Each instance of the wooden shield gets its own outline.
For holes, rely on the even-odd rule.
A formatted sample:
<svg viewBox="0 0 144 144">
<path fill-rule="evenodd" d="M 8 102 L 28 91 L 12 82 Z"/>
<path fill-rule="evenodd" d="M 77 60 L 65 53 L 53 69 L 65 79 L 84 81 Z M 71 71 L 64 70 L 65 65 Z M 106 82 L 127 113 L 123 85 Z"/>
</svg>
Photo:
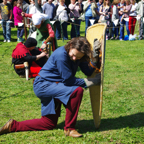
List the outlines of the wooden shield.
<svg viewBox="0 0 144 144">
<path fill-rule="evenodd" d="M 100 125 L 102 109 L 102 103 L 103 89 L 103 85 L 104 69 L 105 53 L 105 45 L 106 47 L 105 34 L 107 25 L 104 23 L 98 23 L 100 24 L 95 24 L 91 26 L 87 29 L 86 36 L 87 40 L 88 40 L 91 46 L 92 51 L 93 50 L 93 46 L 94 40 L 95 39 L 97 38 L 101 43 L 101 47 L 102 55 L 100 68 L 101 74 L 101 84 L 98 86 L 93 86 L 89 88 L 90 94 L 91 103 L 93 115 L 95 127 L 98 128 Z M 90 77 L 96 77 L 94 76 L 98 73 L 94 72 Z"/>
</svg>

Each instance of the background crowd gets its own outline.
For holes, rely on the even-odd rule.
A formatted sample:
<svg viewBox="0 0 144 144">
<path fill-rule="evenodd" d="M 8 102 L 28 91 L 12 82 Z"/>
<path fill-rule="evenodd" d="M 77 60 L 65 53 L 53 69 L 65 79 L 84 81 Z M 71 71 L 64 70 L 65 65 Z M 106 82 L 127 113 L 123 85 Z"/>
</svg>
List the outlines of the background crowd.
<svg viewBox="0 0 144 144">
<path fill-rule="evenodd" d="M 23 22 L 29 29 L 29 36 L 37 29 L 32 23 L 31 19 L 24 18 L 20 15 L 22 11 L 29 14 L 43 13 L 47 15 L 51 21 L 56 21 L 53 23 L 55 31 L 56 39 L 59 39 L 63 37 L 64 41 L 68 39 L 67 26 L 71 23 L 71 30 L 70 34 L 71 38 L 80 36 L 80 29 L 81 21 L 84 20 L 85 22 L 85 34 L 87 29 L 87 28 L 93 24 L 100 22 L 107 24 L 106 36 L 106 40 L 112 39 L 123 40 L 124 38 L 124 26 L 126 26 L 126 30 L 128 37 L 130 34 L 134 35 L 136 22 L 139 21 L 139 35 L 140 35 L 139 39 L 142 40 L 144 31 L 143 23 L 144 9 L 144 0 L 139 1 L 137 4 L 135 0 L 113 0 L 112 2 L 109 0 L 100 0 L 97 2 L 94 0 L 89 0 L 85 1 L 79 0 L 78 1 L 74 0 L 70 0 L 70 4 L 68 6 L 65 4 L 65 0 L 54 0 L 56 1 L 50 0 L 29 0 L 29 4 L 23 0 L 19 0 L 15 1 L 11 0 L 4 0 L 0 5 L 0 17 L 3 30 L 4 42 L 11 42 L 11 28 L 13 24 L 17 27 L 17 41 L 24 41 L 23 37 L 24 33 L 24 27 Z"/>
</svg>

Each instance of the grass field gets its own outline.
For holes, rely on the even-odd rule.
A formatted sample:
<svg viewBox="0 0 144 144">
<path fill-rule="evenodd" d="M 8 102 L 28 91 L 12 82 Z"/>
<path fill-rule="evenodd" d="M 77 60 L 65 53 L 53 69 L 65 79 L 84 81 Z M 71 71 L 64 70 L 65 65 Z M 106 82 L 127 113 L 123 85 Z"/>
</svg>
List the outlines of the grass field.
<svg viewBox="0 0 144 144">
<path fill-rule="evenodd" d="M 7 134 L 0 136 L 0 143 L 5 144 L 13 144 L 17 143 L 28 144 L 26 143 L 33 144 L 51 143 L 54 144 L 67 144 L 72 143 L 79 144 L 112 143 L 116 144 L 125 143 L 144 143 L 144 90 L 143 92 L 144 84 L 144 41 L 138 41 L 140 40 L 132 41 L 124 41 L 112 40 L 106 42 L 105 74 L 104 79 L 103 106 L 101 124 L 99 129 L 95 129 L 93 120 L 89 93 L 88 89 L 84 91 L 84 95 L 80 109 L 76 126 L 77 130 L 85 136 L 81 138 L 73 138 L 64 136 L 63 130 L 65 115 L 65 110 L 62 106 L 61 116 L 59 119 L 56 129 L 48 131 L 20 132 Z M 12 51 L 15 47 L 17 43 L 16 29 L 12 29 L 12 43 L 3 43 L 2 28 L 0 28 L 0 127 L 4 125 L 10 118 L 20 121 L 37 118 L 41 118 L 41 106 L 40 101 L 35 95 L 33 91 L 32 79 L 28 81 L 19 77 L 13 69 L 13 66 L 11 66 L 11 57 Z M 60 46 L 65 45 L 67 41 L 58 40 L 58 45 Z M 85 77 L 81 71 L 78 71 L 76 76 L 81 78 Z M 84 36 L 84 23 L 82 23 L 81 32 Z M 70 25 L 68 30 L 70 32 Z M 70 34 L 69 37 L 70 40 Z"/>
</svg>

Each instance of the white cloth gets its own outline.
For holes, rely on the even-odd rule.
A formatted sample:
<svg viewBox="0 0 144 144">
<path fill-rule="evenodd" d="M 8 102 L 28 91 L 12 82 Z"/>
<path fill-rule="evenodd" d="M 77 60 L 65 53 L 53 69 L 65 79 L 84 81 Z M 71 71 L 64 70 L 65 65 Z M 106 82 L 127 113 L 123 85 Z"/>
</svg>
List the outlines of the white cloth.
<svg viewBox="0 0 144 144">
<path fill-rule="evenodd" d="M 129 41 L 137 40 L 136 39 L 137 35 L 136 34 L 134 35 L 130 34 L 129 37 Z"/>
<path fill-rule="evenodd" d="M 113 12 L 112 17 L 112 21 L 114 21 L 118 19 L 119 19 L 119 15 L 117 6 L 115 5 L 113 5 Z"/>
<path fill-rule="evenodd" d="M 51 24 L 54 25 L 54 23 L 57 21 L 50 21 Z"/>
<path fill-rule="evenodd" d="M 59 5 L 56 12 L 56 15 L 60 17 L 57 18 L 62 21 L 68 21 L 68 15 L 66 10 L 64 10 L 66 7 L 66 5 L 62 6 L 63 5 Z"/>
<path fill-rule="evenodd" d="M 78 19 L 83 20 L 81 21 L 85 21 L 85 14 L 83 13 Z"/>
<path fill-rule="evenodd" d="M 74 22 L 74 18 L 70 18 L 72 22 Z"/>
<path fill-rule="evenodd" d="M 129 18 L 124 18 L 125 21 L 129 21 Z"/>
<path fill-rule="evenodd" d="M 18 23 L 19 28 L 20 27 L 24 25 L 24 23 Z"/>
<path fill-rule="evenodd" d="M 41 22 L 46 20 L 49 19 L 49 16 L 45 14 L 39 13 L 34 14 L 32 16 L 32 20 L 34 25 L 38 25 L 42 23 Z"/>
<path fill-rule="evenodd" d="M 29 12 L 29 14 L 33 14 L 40 13 L 40 10 L 39 12 L 35 6 L 34 6 L 32 7 L 31 8 Z"/>
<path fill-rule="evenodd" d="M 94 24 L 95 20 L 93 19 L 89 19 L 89 20 L 92 26 Z"/>
<path fill-rule="evenodd" d="M 13 21 L 8 20 L 7 23 L 13 23 Z"/>
<path fill-rule="evenodd" d="M 134 4 L 136 5 L 132 5 L 129 16 L 137 16 L 136 11 L 137 3 Z"/>
<path fill-rule="evenodd" d="M 139 21 L 141 17 L 137 15 L 136 19 Z"/>
<path fill-rule="evenodd" d="M 36 39 L 37 31 L 36 31 L 32 33 L 30 37 L 31 37 L 35 39 Z"/>
<path fill-rule="evenodd" d="M 114 25 L 117 26 L 119 22 L 119 19 L 117 19 L 113 21 Z"/>
<path fill-rule="evenodd" d="M 7 23 L 13 23 L 13 21 L 7 21 Z M 0 25 L 2 22 L 3 21 L 0 21 Z"/>
</svg>

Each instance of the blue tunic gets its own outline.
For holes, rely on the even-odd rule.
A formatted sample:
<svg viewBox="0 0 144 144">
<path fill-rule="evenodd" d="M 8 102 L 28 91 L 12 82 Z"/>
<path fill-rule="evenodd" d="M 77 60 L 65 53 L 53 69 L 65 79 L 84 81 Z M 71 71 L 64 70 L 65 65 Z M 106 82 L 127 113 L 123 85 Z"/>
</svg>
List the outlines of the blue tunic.
<svg viewBox="0 0 144 144">
<path fill-rule="evenodd" d="M 83 79 L 79 78 L 76 78 L 75 75 L 77 71 L 77 70 L 79 66 L 81 70 L 85 75 L 90 76 L 94 70 L 92 67 L 88 66 L 88 62 L 80 62 L 80 60 L 75 61 L 75 62 L 71 60 L 69 56 L 64 47 L 65 46 L 62 46 L 54 51 L 48 60 L 42 68 L 39 73 L 40 76 L 37 76 L 34 82 L 34 86 L 33 88 L 36 95 L 41 101 L 41 106 L 42 104 L 41 110 L 42 116 L 44 116 L 50 114 L 55 114 L 55 107 L 54 98 L 57 99 L 59 99 L 63 104 L 67 105 L 70 96 L 76 88 L 80 87 L 87 88 L 87 87 Z M 58 83 L 55 82 L 60 82 Z"/>
</svg>

